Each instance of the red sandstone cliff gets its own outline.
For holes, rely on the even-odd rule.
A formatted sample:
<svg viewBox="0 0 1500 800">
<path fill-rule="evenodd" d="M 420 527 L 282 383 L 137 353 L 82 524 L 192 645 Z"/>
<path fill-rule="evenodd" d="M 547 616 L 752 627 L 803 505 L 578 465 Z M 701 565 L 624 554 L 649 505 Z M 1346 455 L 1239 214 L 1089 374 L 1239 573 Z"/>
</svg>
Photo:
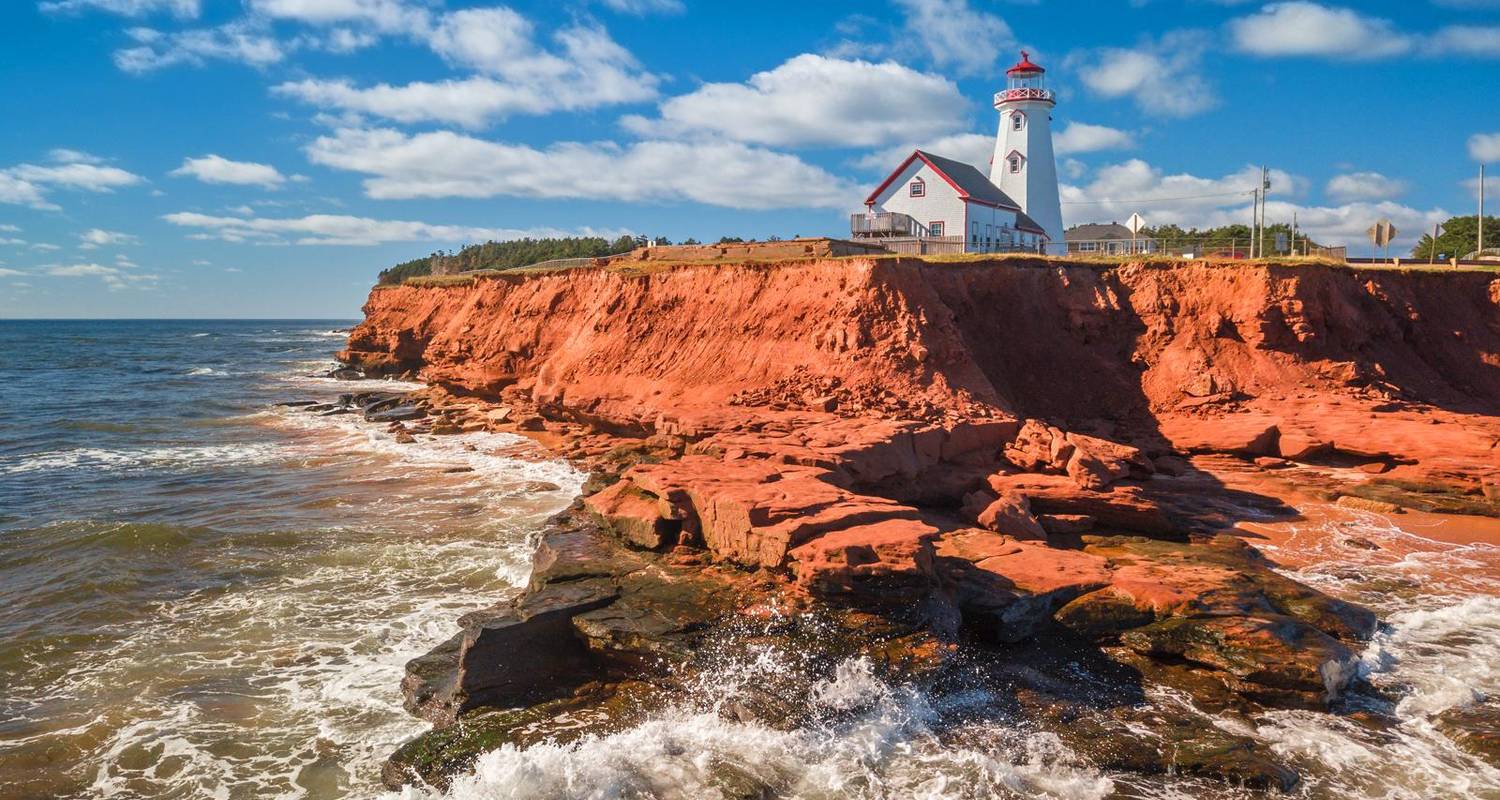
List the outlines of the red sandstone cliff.
<svg viewBox="0 0 1500 800">
<path fill-rule="evenodd" d="M 728 265 L 664 268 L 645 274 L 590 269 L 537 277 L 488 279 L 464 286 L 378 288 L 343 357 L 376 370 L 413 371 L 459 391 L 493 395 L 514 385 L 543 406 L 596 422 L 644 430 L 713 429 L 731 405 L 834 410 L 847 417 L 873 411 L 887 418 L 1035 417 L 1090 427 L 1118 437 L 1150 445 L 1159 433 L 1178 448 L 1298 456 L 1332 447 L 1390 460 L 1500 462 L 1494 416 L 1500 412 L 1500 276 L 1482 271 L 1442 272 L 1239 264 L 1149 264 L 1112 267 L 1051 261 L 943 264 L 897 259 L 846 259 L 759 266 Z"/>
<path fill-rule="evenodd" d="M 935 639 L 1016 642 L 1059 627 L 1100 646 L 1108 658 L 1211 704 L 1224 701 L 1215 685 L 1251 704 L 1322 709 L 1354 682 L 1358 648 L 1374 628 L 1374 615 L 1277 574 L 1240 538 L 1219 535 L 1247 516 L 1296 514 L 1277 497 L 1228 488 L 1202 461 L 1292 470 L 1294 481 L 1360 482 L 1359 504 L 1391 496 L 1500 516 L 1500 276 L 1478 270 L 1449 273 L 1249 264 L 1138 264 L 1115 267 L 1048 260 L 944 263 L 853 257 L 765 265 L 627 265 L 537 276 L 484 278 L 465 285 L 376 288 L 342 358 L 373 373 L 413 372 L 448 389 L 416 400 L 422 434 L 511 425 L 552 431 L 563 450 L 613 481 L 583 500 L 591 523 L 567 522 L 561 541 L 592 524 L 613 534 L 608 552 L 544 545 L 531 591 L 512 608 L 409 666 L 409 700 L 446 720 L 466 709 L 531 700 L 505 694 L 521 664 L 501 654 L 532 651 L 542 628 L 569 648 L 623 661 L 632 680 L 663 637 L 689 638 L 780 596 L 912 620 Z M 1291 786 L 1296 775 L 1276 764 L 1244 762 L 1246 743 L 1234 760 L 1198 768 L 1240 784 Z M 658 596 L 699 580 L 717 597 L 750 576 L 757 589 L 719 606 Z M 607 573 L 619 568 L 582 597 L 575 577 Z M 566 591 L 548 585 L 551 575 L 567 576 Z"/>
</svg>

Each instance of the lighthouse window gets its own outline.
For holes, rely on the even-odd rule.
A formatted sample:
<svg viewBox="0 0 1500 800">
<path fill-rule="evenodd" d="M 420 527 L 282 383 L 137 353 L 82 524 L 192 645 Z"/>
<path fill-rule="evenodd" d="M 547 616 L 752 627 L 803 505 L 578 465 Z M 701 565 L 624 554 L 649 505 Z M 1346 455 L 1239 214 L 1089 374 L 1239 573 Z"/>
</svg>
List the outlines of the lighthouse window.
<svg viewBox="0 0 1500 800">
<path fill-rule="evenodd" d="M 1013 130 L 1018 131 L 1022 130 L 1025 122 L 1025 115 L 1020 111 L 1013 113 L 1012 118 Z"/>
<path fill-rule="evenodd" d="M 1008 158 L 1010 173 L 1019 173 L 1021 169 L 1023 158 L 1018 154 L 1014 153 Z"/>
<path fill-rule="evenodd" d="M 909 196 L 914 197 L 921 197 L 925 196 L 925 183 L 921 178 L 911 181 L 909 189 Z"/>
</svg>

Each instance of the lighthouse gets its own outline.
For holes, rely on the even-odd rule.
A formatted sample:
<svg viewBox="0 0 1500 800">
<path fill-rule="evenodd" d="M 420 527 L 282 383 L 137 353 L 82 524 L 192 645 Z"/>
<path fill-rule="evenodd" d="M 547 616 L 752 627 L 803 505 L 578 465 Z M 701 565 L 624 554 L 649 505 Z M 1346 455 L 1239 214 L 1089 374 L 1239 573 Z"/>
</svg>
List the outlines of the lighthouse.
<svg viewBox="0 0 1500 800">
<path fill-rule="evenodd" d="M 1049 240 L 1049 248 L 1062 253 L 1065 248 L 1056 167 L 1050 127 L 1050 113 L 1055 104 L 1054 94 L 1045 87 L 1044 69 L 1030 60 L 1028 52 L 1022 51 L 1021 60 L 1007 71 L 1008 87 L 994 95 L 994 106 L 999 113 L 999 127 L 989 175 L 990 180 L 1019 205 L 1024 213 L 1044 229 Z"/>
</svg>

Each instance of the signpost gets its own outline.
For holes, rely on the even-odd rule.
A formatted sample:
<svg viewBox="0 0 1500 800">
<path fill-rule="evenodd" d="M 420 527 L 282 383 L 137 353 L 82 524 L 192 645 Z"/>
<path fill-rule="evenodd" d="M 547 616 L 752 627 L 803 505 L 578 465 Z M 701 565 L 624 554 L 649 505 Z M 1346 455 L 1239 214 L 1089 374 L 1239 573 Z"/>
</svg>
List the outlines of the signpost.
<svg viewBox="0 0 1500 800">
<path fill-rule="evenodd" d="M 1429 263 L 1435 265 L 1435 259 L 1437 243 L 1438 238 L 1443 234 L 1444 229 L 1441 223 L 1435 223 L 1433 228 Z"/>
<path fill-rule="evenodd" d="M 1367 232 L 1376 248 L 1384 248 L 1386 259 L 1389 260 L 1389 247 L 1391 240 L 1396 236 L 1397 231 L 1393 224 L 1387 219 L 1381 219 L 1373 225 Z"/>
<path fill-rule="evenodd" d="M 1132 234 L 1132 255 L 1137 254 L 1137 237 L 1139 233 L 1144 227 L 1144 220 L 1139 213 L 1133 213 L 1126 223 Z"/>
</svg>

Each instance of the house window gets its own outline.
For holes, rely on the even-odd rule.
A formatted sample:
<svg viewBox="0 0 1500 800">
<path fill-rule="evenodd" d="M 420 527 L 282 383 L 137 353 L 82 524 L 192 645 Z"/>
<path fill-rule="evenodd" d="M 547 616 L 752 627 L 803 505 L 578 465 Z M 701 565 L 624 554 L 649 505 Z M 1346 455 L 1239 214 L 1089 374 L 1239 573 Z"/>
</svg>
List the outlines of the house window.
<svg viewBox="0 0 1500 800">
<path fill-rule="evenodd" d="M 1087 241 L 1080 242 L 1078 246 L 1080 251 L 1087 252 L 1097 251 L 1098 246 L 1097 242 Z"/>
<path fill-rule="evenodd" d="M 909 196 L 914 197 L 925 197 L 925 182 L 919 178 L 911 181 L 909 188 Z"/>
<path fill-rule="evenodd" d="M 1013 153 L 1008 157 L 1009 169 L 1011 173 L 1020 173 L 1024 158 L 1018 153 Z"/>
<path fill-rule="evenodd" d="M 930 221 L 929 226 L 930 236 L 935 237 L 940 237 L 944 236 L 944 223 L 941 221 Z"/>
<path fill-rule="evenodd" d="M 1013 131 L 1020 131 L 1023 129 L 1025 121 L 1025 116 L 1023 112 L 1017 111 L 1012 114 Z"/>
</svg>

